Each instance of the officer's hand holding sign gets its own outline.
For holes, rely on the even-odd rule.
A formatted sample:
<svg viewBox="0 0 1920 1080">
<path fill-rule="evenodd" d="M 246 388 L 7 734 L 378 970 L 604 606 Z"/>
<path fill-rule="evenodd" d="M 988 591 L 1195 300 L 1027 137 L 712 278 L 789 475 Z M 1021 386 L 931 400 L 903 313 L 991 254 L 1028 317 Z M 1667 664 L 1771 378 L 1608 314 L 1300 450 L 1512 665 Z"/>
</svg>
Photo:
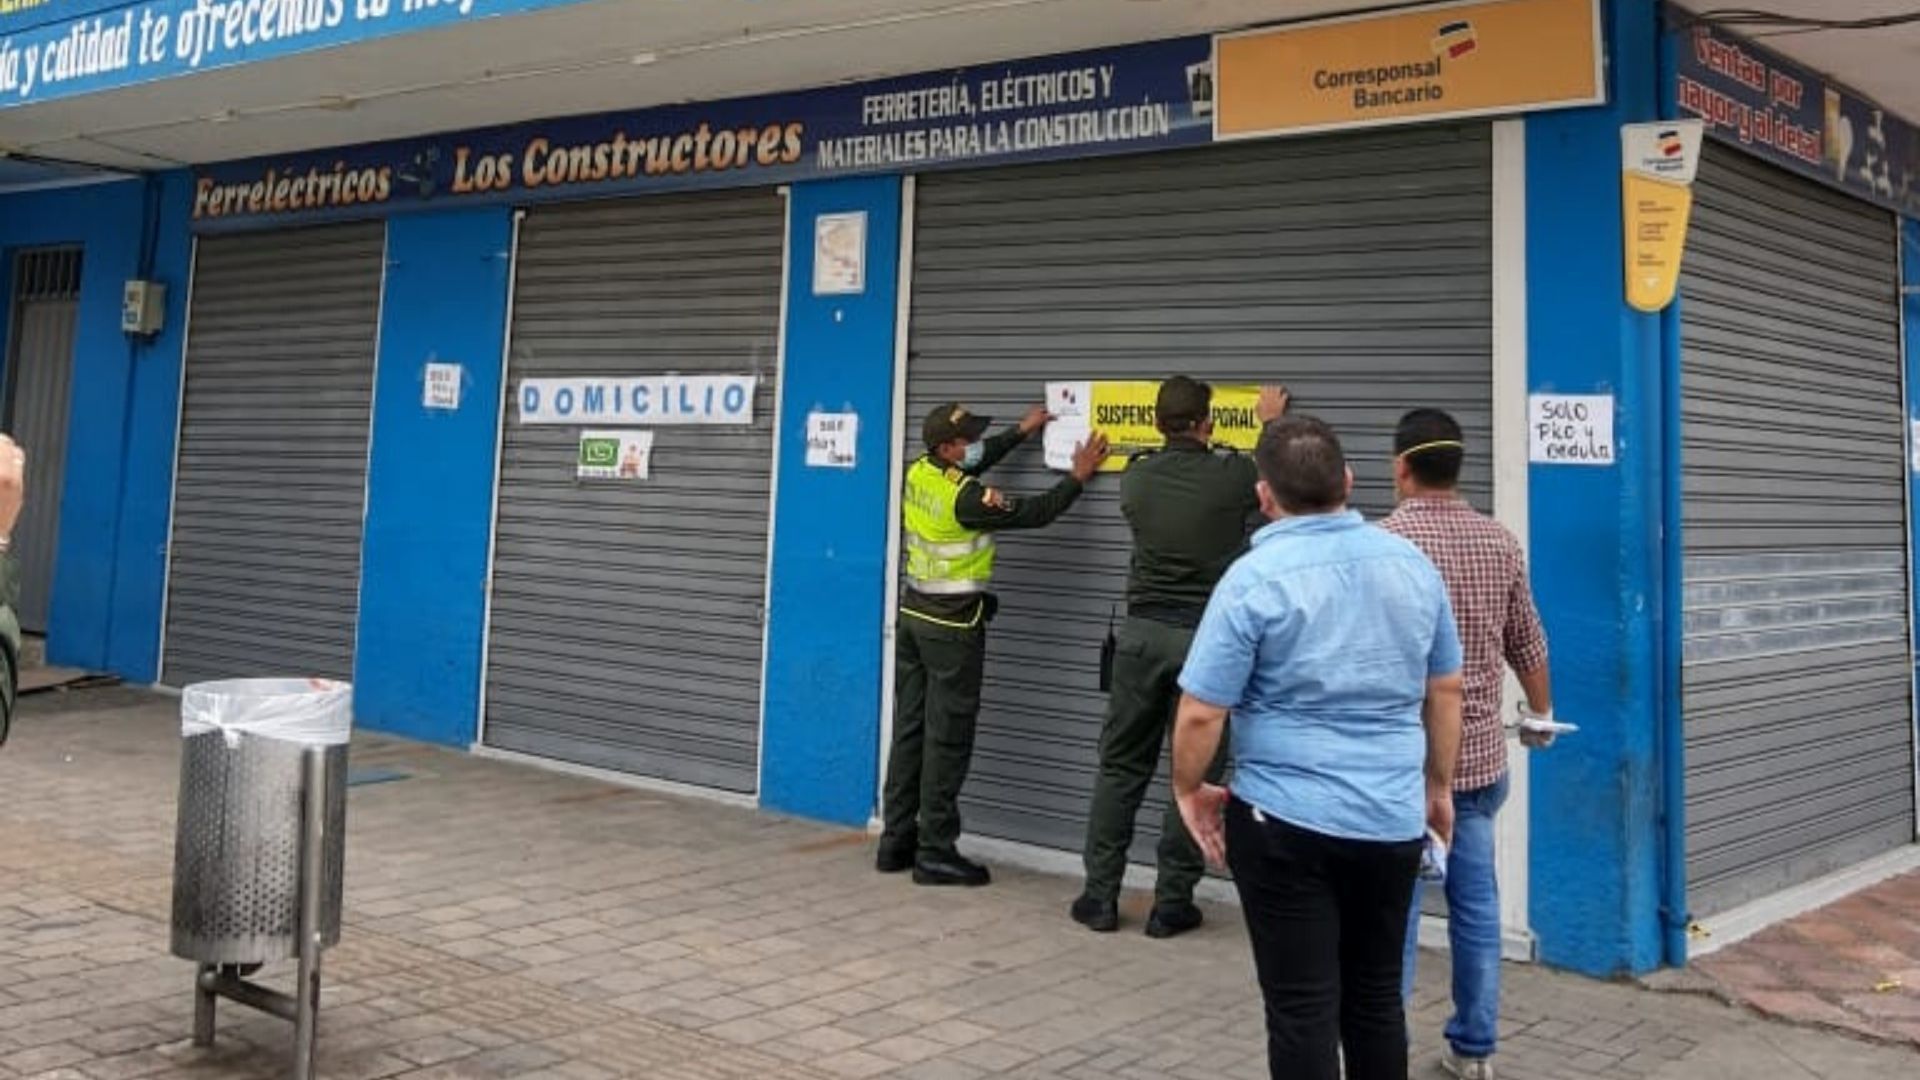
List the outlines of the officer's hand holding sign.
<svg viewBox="0 0 1920 1080">
<path fill-rule="evenodd" d="M 1075 449 L 1070 474 L 1082 484 L 1088 483 L 1094 477 L 1109 454 L 1110 446 L 1108 438 L 1102 433 L 1095 431 Z"/>
</svg>

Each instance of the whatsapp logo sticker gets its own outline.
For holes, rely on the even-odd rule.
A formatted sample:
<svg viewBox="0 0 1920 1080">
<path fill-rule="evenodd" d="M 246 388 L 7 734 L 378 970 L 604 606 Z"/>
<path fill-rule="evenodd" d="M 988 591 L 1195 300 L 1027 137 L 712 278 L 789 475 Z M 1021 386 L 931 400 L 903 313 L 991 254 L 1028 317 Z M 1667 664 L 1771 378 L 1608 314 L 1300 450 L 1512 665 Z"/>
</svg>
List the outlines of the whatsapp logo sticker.
<svg viewBox="0 0 1920 1080">
<path fill-rule="evenodd" d="M 579 465 L 584 468 L 605 469 L 613 469 L 617 463 L 620 451 L 620 443 L 619 439 L 587 437 L 582 439 L 579 450 Z"/>
</svg>

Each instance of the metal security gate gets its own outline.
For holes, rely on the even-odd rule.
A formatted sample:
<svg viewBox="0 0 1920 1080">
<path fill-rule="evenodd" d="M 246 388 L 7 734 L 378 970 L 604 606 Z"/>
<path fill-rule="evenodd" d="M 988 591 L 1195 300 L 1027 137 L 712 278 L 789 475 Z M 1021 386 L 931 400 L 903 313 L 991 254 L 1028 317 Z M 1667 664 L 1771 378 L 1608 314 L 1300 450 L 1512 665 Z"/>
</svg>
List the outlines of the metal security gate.
<svg viewBox="0 0 1920 1080">
<path fill-rule="evenodd" d="M 510 406 L 503 436 L 485 696 L 484 743 L 491 747 L 741 793 L 757 788 L 761 683 L 784 242 L 784 202 L 772 189 L 698 196 L 646 198 L 531 210 L 519 238 L 509 366 L 509 393 L 529 376 L 757 375 L 752 427 L 661 426 L 655 429 L 650 478 L 636 481 L 577 480 L 580 427 L 522 425 Z"/>
<path fill-rule="evenodd" d="M 1707 146 L 1682 286 L 1684 617 L 1683 707 L 1686 755 L 1687 875 L 1693 914 L 1709 915 L 1844 867 L 1914 839 L 1913 738 L 1896 234 L 1893 216 L 1720 146 Z"/>
<path fill-rule="evenodd" d="M 17 558 L 20 577 L 17 616 L 24 631 L 42 633 L 47 630 L 58 537 L 62 485 L 68 446 L 68 422 L 82 263 L 81 249 L 61 248 L 18 252 L 12 265 L 12 336 L 7 358 L 5 428 L 28 453 L 26 489 L 30 494 L 13 531 L 11 549 Z"/>
<path fill-rule="evenodd" d="M 384 224 L 370 223 L 201 239 L 197 247 L 189 319 L 169 567 L 162 680 L 173 687 L 215 678 L 269 675 L 352 677 L 370 424 L 384 259 Z"/>
<path fill-rule="evenodd" d="M 1481 449 L 1491 445 L 1491 140 L 1489 127 L 1478 125 L 1232 146 L 1122 159 L 926 177 L 919 182 L 909 369 L 908 453 L 918 455 L 919 418 L 940 401 L 958 400 L 1007 422 L 1041 399 L 1044 380 L 1160 377 L 1181 372 L 1223 383 L 1286 382 L 1300 409 L 1324 417 L 1341 433 L 1358 479 L 1357 503 L 1372 516 L 1391 507 L 1390 434 L 1402 411 L 1422 404 L 1450 410 Z M 969 832 L 1076 850 L 1082 845 L 1105 701 L 1097 686 L 1097 654 L 1112 611 L 1121 610 L 1130 543 L 1113 477 L 1105 476 L 1051 529 L 1002 538 L 994 586 L 1003 603 L 992 630 L 977 746 L 964 809 Z M 992 483 L 1022 494 L 1051 486 L 1036 441 L 993 472 Z M 1149 861 L 1166 795 L 1164 764 L 1140 818 L 1136 855 Z M 1490 453 L 1472 454 L 1465 487 L 1480 508 L 1491 508 Z"/>
</svg>

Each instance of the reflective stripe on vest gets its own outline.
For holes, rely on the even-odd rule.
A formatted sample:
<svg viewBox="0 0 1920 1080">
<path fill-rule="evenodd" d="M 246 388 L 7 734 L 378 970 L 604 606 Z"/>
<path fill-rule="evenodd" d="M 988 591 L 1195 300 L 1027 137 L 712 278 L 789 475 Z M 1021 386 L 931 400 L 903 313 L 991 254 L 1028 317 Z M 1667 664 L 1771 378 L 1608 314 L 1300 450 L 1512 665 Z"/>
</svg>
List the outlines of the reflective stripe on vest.
<svg viewBox="0 0 1920 1080">
<path fill-rule="evenodd" d="M 969 476 L 956 479 L 924 457 L 913 464 L 907 474 L 903 502 L 903 513 L 906 542 L 906 576 L 914 590 L 931 595 L 965 595 L 984 591 L 991 577 L 995 551 L 994 541 L 989 533 L 964 527 L 957 521 L 957 498 L 968 485 L 978 482 Z"/>
</svg>

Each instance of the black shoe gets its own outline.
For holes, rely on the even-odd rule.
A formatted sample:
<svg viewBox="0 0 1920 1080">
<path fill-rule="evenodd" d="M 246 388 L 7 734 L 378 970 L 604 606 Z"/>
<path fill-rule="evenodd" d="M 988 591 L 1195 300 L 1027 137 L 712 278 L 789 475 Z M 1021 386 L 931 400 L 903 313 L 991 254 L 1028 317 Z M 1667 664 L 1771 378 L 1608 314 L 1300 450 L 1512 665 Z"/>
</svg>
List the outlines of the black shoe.
<svg viewBox="0 0 1920 1080">
<path fill-rule="evenodd" d="M 1144 931 L 1147 937 L 1157 939 L 1171 938 L 1198 928 L 1204 920 L 1203 912 L 1191 902 L 1156 904 L 1152 911 Z"/>
<path fill-rule="evenodd" d="M 904 872 L 913 868 L 916 860 L 918 843 L 916 836 L 897 841 L 882 835 L 878 846 L 875 862 L 875 869 L 882 874 L 895 874 Z"/>
<path fill-rule="evenodd" d="M 1117 904 L 1114 900 L 1102 900 L 1085 894 L 1074 901 L 1070 909 L 1071 918 L 1090 930 L 1101 933 L 1110 933 L 1118 930 L 1119 916 Z"/>
<path fill-rule="evenodd" d="M 991 878 L 989 869 L 952 851 L 943 854 L 919 857 L 913 866 L 913 880 L 916 885 L 976 887 L 989 885 Z"/>
</svg>

